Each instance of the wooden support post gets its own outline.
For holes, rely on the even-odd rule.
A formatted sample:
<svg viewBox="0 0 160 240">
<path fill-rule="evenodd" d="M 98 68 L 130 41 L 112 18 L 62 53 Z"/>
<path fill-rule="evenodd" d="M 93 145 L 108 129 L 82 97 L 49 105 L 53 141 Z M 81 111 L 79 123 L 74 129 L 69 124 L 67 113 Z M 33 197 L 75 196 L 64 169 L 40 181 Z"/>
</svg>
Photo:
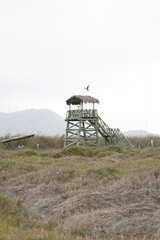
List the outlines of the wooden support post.
<svg viewBox="0 0 160 240">
<path fill-rule="evenodd" d="M 99 146 L 99 138 L 97 122 L 98 120 L 97 115 L 93 112 L 97 110 L 89 109 L 83 109 L 83 105 L 81 103 L 81 110 L 70 110 L 70 114 L 67 114 L 67 118 L 66 119 L 67 123 L 66 132 L 65 136 L 64 147 L 66 147 L 74 145 L 81 146 L 79 145 L 84 145 L 88 146 L 92 148 L 98 148 Z"/>
</svg>

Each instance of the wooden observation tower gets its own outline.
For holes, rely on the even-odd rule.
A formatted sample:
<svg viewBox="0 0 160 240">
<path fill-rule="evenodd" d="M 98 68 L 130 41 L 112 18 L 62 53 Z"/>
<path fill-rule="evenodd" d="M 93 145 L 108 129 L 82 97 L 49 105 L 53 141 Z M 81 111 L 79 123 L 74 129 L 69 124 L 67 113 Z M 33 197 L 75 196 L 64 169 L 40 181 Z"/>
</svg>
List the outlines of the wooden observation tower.
<svg viewBox="0 0 160 240">
<path fill-rule="evenodd" d="M 100 102 L 99 101 L 99 100 L 90 96 L 74 95 L 66 101 L 66 104 L 69 105 L 69 110 L 67 111 L 66 120 L 67 123 L 66 130 L 64 145 L 64 147 L 68 147 L 74 145 L 80 146 L 81 145 L 85 145 L 94 149 L 95 148 L 99 148 L 100 145 L 99 140 L 99 135 L 103 136 L 105 140 L 105 144 L 107 143 L 120 146 L 123 149 L 132 149 L 133 147 L 131 143 L 128 140 L 118 128 L 109 128 L 107 124 L 100 118 L 96 109 L 95 108 L 95 104 Z M 90 109 L 84 109 L 84 104 L 86 104 L 87 103 L 91 103 L 93 107 Z M 71 110 L 71 105 L 76 105 L 77 109 Z"/>
<path fill-rule="evenodd" d="M 97 116 L 96 111 L 94 108 L 95 103 L 99 103 L 100 102 L 96 99 L 92 97 L 88 96 L 75 95 L 66 101 L 67 105 L 69 105 L 69 109 L 67 112 L 66 120 L 67 122 L 66 133 L 64 145 L 66 147 L 73 145 L 78 145 L 76 146 L 82 145 L 86 145 L 90 147 L 95 148 L 99 147 L 99 143 L 98 124 L 98 120 Z M 93 108 L 91 109 L 83 109 L 84 105 L 84 103 L 89 103 L 93 104 Z M 77 109 L 75 110 L 71 110 L 71 105 L 77 105 Z"/>
</svg>

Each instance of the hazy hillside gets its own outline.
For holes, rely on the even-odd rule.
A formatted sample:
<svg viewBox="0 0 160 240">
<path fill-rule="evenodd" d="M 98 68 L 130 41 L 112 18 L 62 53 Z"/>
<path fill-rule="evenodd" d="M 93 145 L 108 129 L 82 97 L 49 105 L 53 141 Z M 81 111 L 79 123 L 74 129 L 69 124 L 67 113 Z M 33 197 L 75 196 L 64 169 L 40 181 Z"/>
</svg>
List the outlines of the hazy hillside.
<svg viewBox="0 0 160 240">
<path fill-rule="evenodd" d="M 63 135 L 65 130 L 65 122 L 64 118 L 58 115 L 52 111 L 51 110 L 43 109 L 31 109 L 29 110 L 21 111 L 10 113 L 0 113 L 0 136 L 4 136 L 9 134 L 12 136 L 19 134 L 21 135 L 28 134 L 35 134 L 49 136 L 59 135 Z"/>
<path fill-rule="evenodd" d="M 130 130 L 122 133 L 125 134 L 123 135 L 130 137 L 137 137 L 135 136 L 139 137 L 154 136 L 158 136 L 158 134 L 156 134 L 150 133 L 144 130 Z"/>
<path fill-rule="evenodd" d="M 47 136 L 63 135 L 65 133 L 65 129 L 66 125 L 64 118 L 52 111 L 47 109 L 28 109 L 30 110 L 19 111 L 11 113 L 0 113 L 0 138 L 9 134 L 12 136 L 18 135 L 33 134 Z M 125 132 L 124 131 L 124 135 L 130 137 L 140 136 L 141 137 L 148 136 L 148 135 L 152 136 L 155 135 L 144 130 L 130 130 Z"/>
</svg>

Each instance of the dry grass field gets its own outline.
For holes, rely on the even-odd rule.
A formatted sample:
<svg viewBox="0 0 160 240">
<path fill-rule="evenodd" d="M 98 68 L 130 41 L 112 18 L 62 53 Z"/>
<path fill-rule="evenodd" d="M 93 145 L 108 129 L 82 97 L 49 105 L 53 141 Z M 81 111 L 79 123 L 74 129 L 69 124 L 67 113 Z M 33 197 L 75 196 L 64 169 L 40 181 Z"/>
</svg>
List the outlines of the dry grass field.
<svg viewBox="0 0 160 240">
<path fill-rule="evenodd" d="M 33 150 L 8 151 L 0 150 L 0 240 L 10 239 L 19 240 L 44 240 L 59 239 L 63 240 L 74 239 L 78 240 L 85 239 L 112 239 L 116 240 L 121 239 L 133 240 L 152 239 L 160 239 L 160 148 L 148 148 L 140 150 L 122 151 L 117 147 L 111 146 L 93 151 L 84 147 L 75 147 L 64 149 L 56 153 L 48 152 L 37 152 Z"/>
</svg>

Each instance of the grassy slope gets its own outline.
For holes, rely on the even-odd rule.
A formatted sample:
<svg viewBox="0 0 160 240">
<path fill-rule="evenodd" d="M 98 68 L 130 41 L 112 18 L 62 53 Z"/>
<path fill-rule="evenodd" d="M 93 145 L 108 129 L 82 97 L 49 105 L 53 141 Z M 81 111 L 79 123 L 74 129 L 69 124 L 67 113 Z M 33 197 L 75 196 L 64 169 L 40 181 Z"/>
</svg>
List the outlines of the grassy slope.
<svg viewBox="0 0 160 240">
<path fill-rule="evenodd" d="M 129 182 L 137 181 L 136 184 L 152 172 L 155 174 L 160 167 L 160 148 L 150 148 L 142 150 L 134 150 L 126 152 L 121 152 L 119 148 L 112 147 L 108 148 L 103 148 L 94 152 L 85 148 L 73 148 L 56 153 L 38 153 L 31 150 L 27 150 L 16 152 L 0 151 L 0 188 L 1 192 L 0 199 L 0 239 L 71 239 L 83 239 L 88 235 L 92 240 L 96 236 L 93 228 L 91 231 L 86 217 L 86 222 L 72 226 L 69 231 L 62 230 L 63 223 L 67 223 L 62 220 L 69 216 L 63 216 L 57 227 L 55 219 L 49 219 L 50 215 L 47 211 L 46 217 L 42 218 L 42 214 L 37 215 L 37 209 L 33 208 L 28 215 L 29 204 L 29 192 L 35 189 L 31 195 L 31 199 L 35 205 L 33 200 L 39 197 L 45 193 L 50 197 L 51 192 L 55 192 L 60 205 L 66 204 L 66 200 L 73 199 L 78 196 L 80 202 L 79 193 L 94 193 L 107 191 L 111 192 Z M 109 239 L 119 239 L 117 238 L 109 235 Z M 159 239 L 156 235 L 152 239 Z M 24 206 L 27 211 L 22 210 Z M 72 155 L 80 155 L 78 156 L 70 156 Z M 142 239 L 138 237 L 134 239 Z M 28 198 L 28 203 L 25 197 Z M 43 190 L 42 185 L 45 189 Z"/>
</svg>

